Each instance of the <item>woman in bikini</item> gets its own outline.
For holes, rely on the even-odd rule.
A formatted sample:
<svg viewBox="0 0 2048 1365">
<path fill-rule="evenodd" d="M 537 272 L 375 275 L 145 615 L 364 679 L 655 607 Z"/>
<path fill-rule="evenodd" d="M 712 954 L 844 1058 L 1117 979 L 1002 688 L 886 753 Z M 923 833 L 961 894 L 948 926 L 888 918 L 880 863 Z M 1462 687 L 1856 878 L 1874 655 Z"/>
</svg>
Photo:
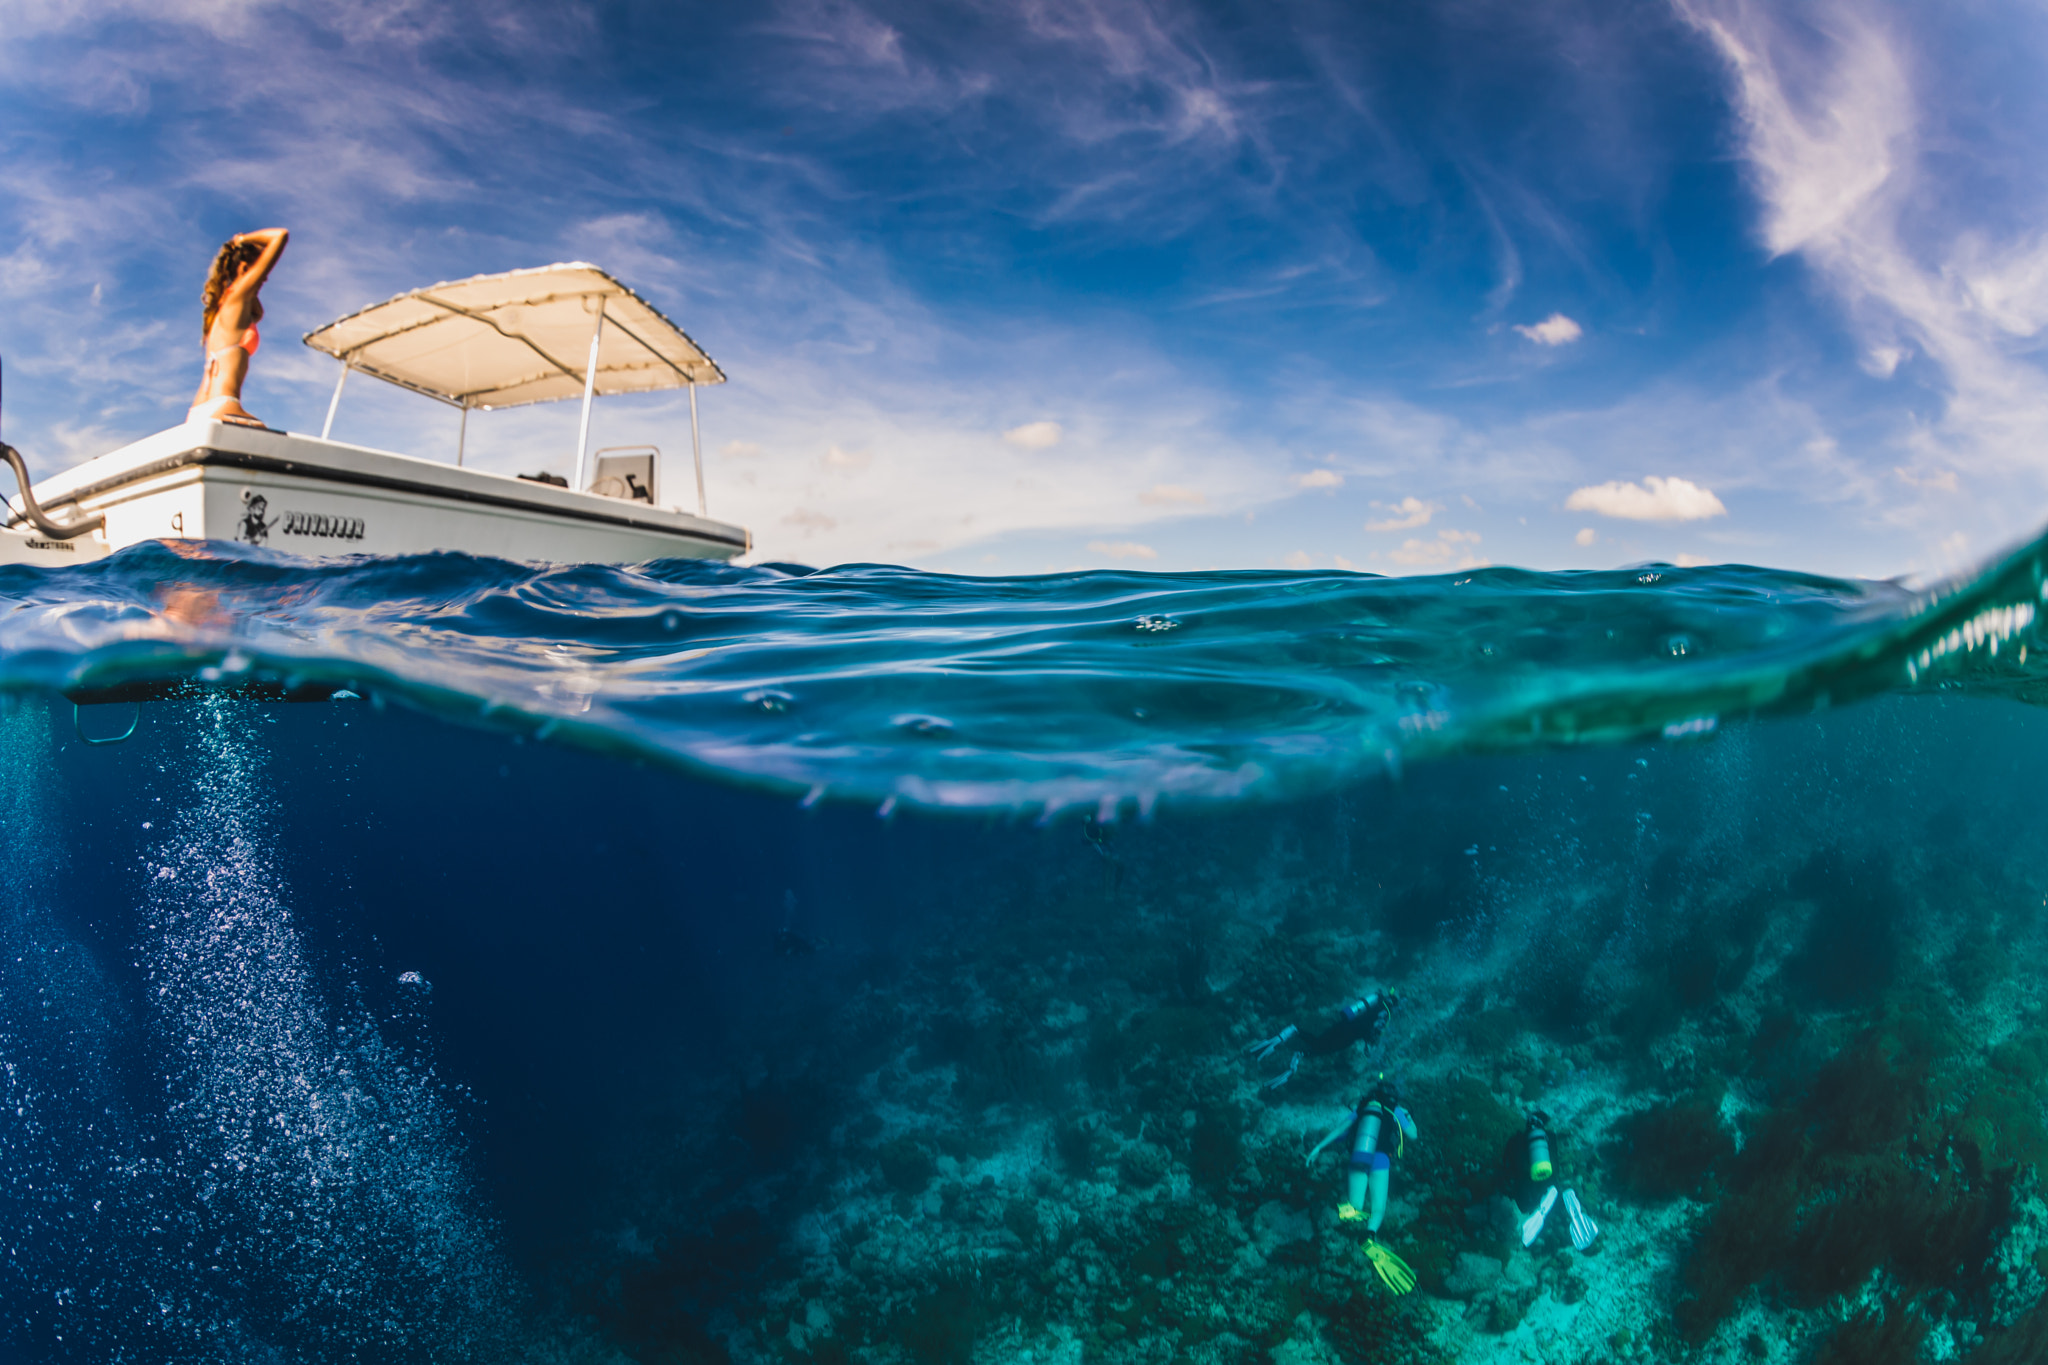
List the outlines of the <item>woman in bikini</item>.
<svg viewBox="0 0 2048 1365">
<path fill-rule="evenodd" d="M 264 316 L 258 292 L 287 244 L 288 230 L 272 228 L 237 235 L 222 246 L 213 263 L 203 292 L 206 368 L 187 420 L 213 420 L 258 427 L 264 425 L 242 407 L 240 395 L 250 360 L 260 342 L 256 323 Z"/>
</svg>

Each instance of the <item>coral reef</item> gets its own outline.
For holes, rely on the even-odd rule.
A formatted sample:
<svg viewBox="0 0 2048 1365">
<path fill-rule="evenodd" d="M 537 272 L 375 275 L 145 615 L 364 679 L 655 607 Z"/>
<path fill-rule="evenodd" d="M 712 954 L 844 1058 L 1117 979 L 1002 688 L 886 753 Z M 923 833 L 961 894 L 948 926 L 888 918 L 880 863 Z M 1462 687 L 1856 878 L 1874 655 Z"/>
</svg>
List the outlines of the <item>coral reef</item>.
<svg viewBox="0 0 2048 1365">
<path fill-rule="evenodd" d="M 997 1362 L 1401 1365 L 1405 1362 L 2011 1362 L 2048 1356 L 2048 1206 L 2038 1176 L 2048 1157 L 2048 1001 L 2015 961 L 2040 949 L 2039 893 L 2014 869 L 1963 858 L 1965 834 L 1931 849 L 1774 825 L 1734 853 L 1727 823 L 1699 812 L 1689 834 L 1639 821 L 1591 850 L 1544 812 L 1546 878 L 1486 879 L 1471 870 L 1483 846 L 1389 812 L 1380 841 L 1414 840 L 1412 856 L 1363 859 L 1342 821 L 1318 835 L 1286 820 L 1231 828 L 1237 873 L 1210 857 L 1224 833 L 1119 832 L 1114 877 L 1083 847 L 1072 870 L 930 935 L 894 966 L 762 1048 L 805 1057 L 776 1085 L 755 1075 L 702 1105 L 728 1109 L 775 1170 L 690 1148 L 645 1163 L 649 1187 L 694 1186 L 652 1251 L 593 1250 L 584 1307 L 637 1359 L 988 1365 Z M 1398 1143 L 1384 1241 L 1415 1270 L 1415 1293 L 1390 1294 L 1341 1219 L 1346 1143 L 1309 1164 L 1307 1152 L 1384 1075 L 1421 1126 L 1417 1140 Z M 1308 1056 L 1279 1088 L 1296 1042 L 1260 1061 L 1245 1050 L 1290 1022 L 1312 1032 L 1344 1001 L 1392 984 L 1406 997 L 1381 1045 Z M 1561 1207 L 1523 1244 L 1541 1190 L 1530 1181 L 1525 1114 L 1545 1111 L 1556 1187 L 1574 1189 L 1602 1231 L 1577 1249 Z M 803 1095 L 802 1141 L 788 1142 L 785 1095 Z M 1648 769 L 1633 759 L 1596 777 L 1623 788 Z M 738 1217 L 707 1241 L 682 1223 Z"/>
</svg>

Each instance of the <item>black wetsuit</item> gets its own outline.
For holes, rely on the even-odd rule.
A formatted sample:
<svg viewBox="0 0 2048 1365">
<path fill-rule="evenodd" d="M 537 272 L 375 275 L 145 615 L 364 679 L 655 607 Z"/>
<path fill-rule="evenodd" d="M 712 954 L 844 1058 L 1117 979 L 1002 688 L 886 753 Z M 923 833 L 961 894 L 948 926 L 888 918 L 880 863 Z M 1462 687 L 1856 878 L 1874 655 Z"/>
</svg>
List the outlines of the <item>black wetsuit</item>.
<svg viewBox="0 0 2048 1365">
<path fill-rule="evenodd" d="M 1318 1033 L 1302 1035 L 1297 1049 L 1309 1057 L 1326 1056 L 1361 1041 L 1371 1046 L 1377 1043 L 1391 1017 L 1394 1004 L 1383 993 L 1347 1007 L 1330 1027 Z"/>
</svg>

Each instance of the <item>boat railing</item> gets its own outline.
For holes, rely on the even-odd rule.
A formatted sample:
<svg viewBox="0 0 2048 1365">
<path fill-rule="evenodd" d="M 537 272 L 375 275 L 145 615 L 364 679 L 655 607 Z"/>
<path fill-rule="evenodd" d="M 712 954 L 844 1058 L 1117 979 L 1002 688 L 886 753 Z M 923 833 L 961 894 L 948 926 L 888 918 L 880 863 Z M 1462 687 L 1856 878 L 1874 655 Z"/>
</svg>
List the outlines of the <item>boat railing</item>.
<svg viewBox="0 0 2048 1365">
<path fill-rule="evenodd" d="M 3 504 L 8 514 L 6 522 L 24 518 L 45 536 L 53 540 L 69 540 L 105 527 L 104 513 L 61 523 L 47 516 L 35 498 L 31 479 L 21 455 L 11 446 L 0 440 L 0 458 L 11 468 L 19 485 L 21 512 L 15 513 L 12 499 Z M 4 396 L 4 369 L 0 369 L 0 396 Z"/>
</svg>

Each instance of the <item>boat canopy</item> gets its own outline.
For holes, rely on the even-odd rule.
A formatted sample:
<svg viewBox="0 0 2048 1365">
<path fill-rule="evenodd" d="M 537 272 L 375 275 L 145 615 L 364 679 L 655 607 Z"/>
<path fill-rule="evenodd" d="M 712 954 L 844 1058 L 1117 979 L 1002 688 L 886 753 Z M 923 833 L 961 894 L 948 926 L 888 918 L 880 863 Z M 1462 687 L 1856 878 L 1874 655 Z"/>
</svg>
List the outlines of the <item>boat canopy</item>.
<svg viewBox="0 0 2048 1365">
<path fill-rule="evenodd" d="M 337 358 L 347 367 L 460 407 L 487 410 L 556 400 L 722 383 L 726 376 L 699 346 L 643 298 L 594 265 L 574 262 L 473 277 L 417 289 L 354 313 L 303 337 L 307 345 Z"/>
</svg>

